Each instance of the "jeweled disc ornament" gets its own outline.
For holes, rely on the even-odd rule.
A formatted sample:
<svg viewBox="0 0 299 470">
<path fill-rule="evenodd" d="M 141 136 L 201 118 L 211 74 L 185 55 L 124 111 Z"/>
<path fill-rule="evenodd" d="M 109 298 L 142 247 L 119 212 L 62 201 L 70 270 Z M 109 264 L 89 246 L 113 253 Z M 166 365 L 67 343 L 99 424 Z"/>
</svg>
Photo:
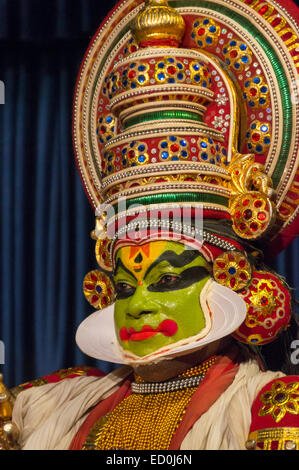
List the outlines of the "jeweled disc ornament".
<svg viewBox="0 0 299 470">
<path fill-rule="evenodd" d="M 246 256 L 242 253 L 235 251 L 231 251 L 229 252 L 225 252 L 221 255 L 216 258 L 213 264 L 213 274 L 214 278 L 218 283 L 235 291 L 238 291 L 248 285 L 251 279 L 252 270 L 249 262 Z"/>
<path fill-rule="evenodd" d="M 114 289 L 109 277 L 102 272 L 98 270 L 93 270 L 86 275 L 83 282 L 83 291 L 86 299 L 94 308 L 101 309 L 105 308 L 110 305 L 114 302 Z"/>
<path fill-rule="evenodd" d="M 253 272 L 253 276 L 250 285 L 237 293 L 243 298 L 247 305 L 247 314 L 246 319 L 243 323 L 233 335 L 239 341 L 248 344 L 260 346 L 273 341 L 282 330 L 286 328 L 290 321 L 291 315 L 291 300 L 289 291 L 283 283 L 278 277 L 271 273 L 263 271 Z"/>
<path fill-rule="evenodd" d="M 259 192 L 249 192 L 241 195 L 236 198 L 231 208 L 234 231 L 242 238 L 251 240 L 254 239 L 258 239 L 265 235 L 266 232 L 270 230 L 275 219 L 275 212 L 274 205 L 268 197 Z"/>
</svg>

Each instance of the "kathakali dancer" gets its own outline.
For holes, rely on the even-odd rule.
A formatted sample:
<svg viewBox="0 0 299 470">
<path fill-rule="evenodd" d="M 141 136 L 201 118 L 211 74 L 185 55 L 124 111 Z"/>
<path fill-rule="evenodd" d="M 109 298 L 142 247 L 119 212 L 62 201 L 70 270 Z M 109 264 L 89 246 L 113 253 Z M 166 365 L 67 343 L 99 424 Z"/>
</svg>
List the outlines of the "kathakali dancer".
<svg viewBox="0 0 299 470">
<path fill-rule="evenodd" d="M 211 449 L 299 449 L 299 377 L 282 370 L 268 370 L 261 352 L 272 342 L 290 341 L 295 322 L 290 289 L 282 278 L 267 267 L 267 260 L 287 246 L 298 233 L 298 175 L 299 117 L 298 81 L 299 53 L 298 9 L 291 0 L 122 0 L 115 7 L 94 36 L 83 61 L 75 91 L 73 133 L 77 164 L 89 199 L 96 212 L 95 251 L 99 269 L 90 272 L 84 279 L 84 292 L 87 299 L 97 310 L 83 321 L 77 330 L 76 341 L 83 352 L 94 358 L 121 365 L 108 375 L 88 368 L 64 370 L 9 391 L 3 385 L 2 416 L 2 447 L 28 449 L 106 450 L 111 449 Z"/>
</svg>

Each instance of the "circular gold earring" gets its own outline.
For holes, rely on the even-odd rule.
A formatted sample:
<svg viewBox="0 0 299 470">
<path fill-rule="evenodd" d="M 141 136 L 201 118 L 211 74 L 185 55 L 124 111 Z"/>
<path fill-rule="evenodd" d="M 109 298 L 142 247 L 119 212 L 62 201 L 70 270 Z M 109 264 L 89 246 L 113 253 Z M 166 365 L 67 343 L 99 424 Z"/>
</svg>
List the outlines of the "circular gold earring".
<svg viewBox="0 0 299 470">
<path fill-rule="evenodd" d="M 216 258 L 213 264 L 213 275 L 216 282 L 235 291 L 237 291 L 245 287 L 250 282 L 252 274 L 251 266 L 246 256 L 242 253 L 238 251 L 229 251 L 225 252 Z"/>
<path fill-rule="evenodd" d="M 110 305 L 114 302 L 114 297 L 115 297 L 113 285 L 110 279 L 107 275 L 102 272 L 98 270 L 93 270 L 86 275 L 83 282 L 83 290 L 85 297 L 90 304 L 95 308 L 102 309 Z"/>
</svg>

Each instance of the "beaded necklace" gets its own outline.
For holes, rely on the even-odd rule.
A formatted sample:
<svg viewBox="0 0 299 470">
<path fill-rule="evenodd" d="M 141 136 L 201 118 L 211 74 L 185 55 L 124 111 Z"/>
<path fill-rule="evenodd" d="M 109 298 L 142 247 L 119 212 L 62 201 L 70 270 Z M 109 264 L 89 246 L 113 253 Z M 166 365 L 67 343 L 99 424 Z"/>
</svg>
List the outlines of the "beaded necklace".
<svg viewBox="0 0 299 470">
<path fill-rule="evenodd" d="M 182 420 L 188 405 L 199 383 L 209 369 L 217 361 L 215 356 L 198 366 L 190 368 L 173 380 L 162 382 L 156 391 L 151 389 L 152 384 L 145 383 L 140 377 L 136 377 L 132 385 L 132 393 L 118 404 L 114 410 L 98 420 L 92 428 L 83 446 L 82 450 L 110 450 L 114 449 L 131 450 L 167 450 L 177 428 Z M 149 390 L 143 391 L 141 386 L 150 385 Z M 183 385 L 171 388 L 174 383 Z M 137 388 L 134 393 L 134 384 Z"/>
</svg>

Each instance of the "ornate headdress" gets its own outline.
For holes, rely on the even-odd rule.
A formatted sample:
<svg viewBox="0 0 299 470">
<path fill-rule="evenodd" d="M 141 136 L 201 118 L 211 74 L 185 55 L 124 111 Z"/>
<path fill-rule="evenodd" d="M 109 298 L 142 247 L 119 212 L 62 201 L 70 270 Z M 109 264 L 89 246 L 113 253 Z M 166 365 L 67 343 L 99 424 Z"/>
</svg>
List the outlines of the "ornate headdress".
<svg viewBox="0 0 299 470">
<path fill-rule="evenodd" d="M 92 40 L 82 65 L 75 93 L 73 134 L 77 163 L 86 192 L 96 212 L 96 227 L 92 235 L 96 240 L 96 257 L 101 270 L 89 272 L 84 281 L 84 291 L 89 302 L 97 309 L 113 303 L 113 286 L 103 273 L 113 270 L 114 252 L 127 241 L 138 244 L 150 239 L 178 239 L 187 245 L 196 247 L 212 265 L 215 282 L 237 293 L 247 303 L 247 317 L 233 334 L 240 342 L 261 345 L 272 341 L 290 322 L 290 294 L 284 282 L 262 265 L 263 253 L 277 254 L 298 234 L 298 206 L 299 180 L 298 167 L 299 121 L 298 72 L 299 64 L 298 11 L 292 2 L 279 0 L 179 0 L 175 1 L 157 0 L 124 0 L 119 2 L 102 24 Z"/>
</svg>

